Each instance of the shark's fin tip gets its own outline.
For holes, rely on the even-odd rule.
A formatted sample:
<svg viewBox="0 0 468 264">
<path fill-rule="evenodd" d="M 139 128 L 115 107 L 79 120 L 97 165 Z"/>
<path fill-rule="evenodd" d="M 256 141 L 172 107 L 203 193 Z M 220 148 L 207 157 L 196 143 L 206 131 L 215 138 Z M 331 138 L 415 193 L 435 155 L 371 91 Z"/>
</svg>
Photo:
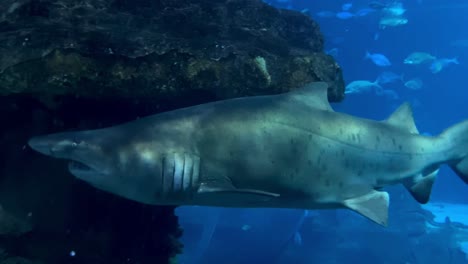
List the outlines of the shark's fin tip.
<svg viewBox="0 0 468 264">
<path fill-rule="evenodd" d="M 428 174 L 417 179 L 412 179 L 412 181 L 404 184 L 407 189 L 416 201 L 422 204 L 426 204 L 429 201 L 434 181 L 435 181 L 439 169 L 437 168 Z"/>
<path fill-rule="evenodd" d="M 368 218 L 376 223 L 386 227 L 388 224 L 388 216 L 389 200 L 389 196 L 387 192 L 373 190 L 367 194 L 354 198 L 348 199 L 344 201 L 344 205 L 348 208 Z"/>
<path fill-rule="evenodd" d="M 410 103 L 406 102 L 405 102 L 394 111 L 385 121 L 387 123 L 405 130 L 413 134 L 419 134 L 419 132 L 415 124 L 412 107 L 411 107 Z"/>
</svg>

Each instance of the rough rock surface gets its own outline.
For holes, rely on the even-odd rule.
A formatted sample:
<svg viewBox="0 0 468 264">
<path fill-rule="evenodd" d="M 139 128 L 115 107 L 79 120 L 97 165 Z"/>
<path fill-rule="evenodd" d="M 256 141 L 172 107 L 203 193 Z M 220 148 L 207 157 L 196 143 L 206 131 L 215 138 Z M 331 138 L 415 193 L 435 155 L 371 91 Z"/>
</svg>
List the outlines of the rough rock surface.
<svg viewBox="0 0 468 264">
<path fill-rule="evenodd" d="M 1 4 L 5 7 L 0 14 L 0 94 L 24 93 L 33 94 L 49 103 L 54 95 L 72 95 L 97 98 L 114 97 L 137 99 L 143 97 L 157 100 L 164 96 L 177 96 L 198 90 L 209 92 L 217 98 L 226 98 L 256 94 L 277 93 L 296 88 L 308 82 L 318 80 L 330 82 L 330 101 L 342 100 L 344 87 L 340 68 L 332 58 L 323 53 L 323 39 L 317 24 L 301 13 L 287 10 L 278 10 L 257 0 L 176 0 L 154 1 L 106 0 L 84 1 L 58 0 L 8 0 Z"/>
<path fill-rule="evenodd" d="M 177 240 L 181 233 L 171 207 L 151 207 L 128 201 L 94 189 L 74 179 L 67 171 L 65 162 L 53 161 L 26 148 L 27 139 L 34 135 L 72 129 L 89 129 L 112 125 L 157 112 L 215 100 L 243 96 L 278 93 L 299 87 L 311 81 L 325 81 L 330 84 L 329 101 L 340 101 L 344 94 L 344 85 L 340 68 L 332 58 L 323 53 L 323 40 L 317 24 L 304 15 L 297 12 L 276 9 L 256 0 L 3 0 L 0 6 L 0 120 L 3 128 L 0 132 L 0 201 L 8 214 L 20 223 L 28 223 L 27 229 L 16 233 L 0 234 L 0 251 L 5 252 L 9 260 L 25 263 L 168 263 L 182 249 Z"/>
</svg>

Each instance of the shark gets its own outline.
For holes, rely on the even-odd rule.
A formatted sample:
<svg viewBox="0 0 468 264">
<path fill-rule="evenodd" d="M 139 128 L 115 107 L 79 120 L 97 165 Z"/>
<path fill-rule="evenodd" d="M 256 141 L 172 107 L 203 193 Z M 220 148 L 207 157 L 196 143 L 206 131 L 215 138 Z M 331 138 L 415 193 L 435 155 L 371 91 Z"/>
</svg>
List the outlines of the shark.
<svg viewBox="0 0 468 264">
<path fill-rule="evenodd" d="M 382 226 L 388 226 L 389 195 L 384 187 L 402 183 L 418 202 L 427 204 L 439 168 L 446 163 L 466 183 L 468 183 L 468 120 L 455 124 L 436 136 L 421 135 L 417 130 L 410 104 L 404 103 L 384 120 L 372 120 L 334 111 L 327 99 L 328 84 L 324 82 L 314 82 L 288 92 L 280 94 L 234 98 L 168 111 L 110 127 L 80 131 L 68 131 L 32 137 L 28 142 L 29 146 L 38 152 L 54 158 L 69 160 L 68 169 L 71 174 L 101 190 L 145 204 L 158 205 L 189 205 L 252 208 L 350 209 Z"/>
</svg>

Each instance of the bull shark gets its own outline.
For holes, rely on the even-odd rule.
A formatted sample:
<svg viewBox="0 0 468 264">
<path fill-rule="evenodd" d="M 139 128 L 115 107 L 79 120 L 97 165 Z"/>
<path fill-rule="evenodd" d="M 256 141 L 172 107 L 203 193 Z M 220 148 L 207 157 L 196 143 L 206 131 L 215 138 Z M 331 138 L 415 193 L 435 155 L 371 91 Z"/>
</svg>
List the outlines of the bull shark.
<svg viewBox="0 0 468 264">
<path fill-rule="evenodd" d="M 420 135 L 415 125 L 410 104 L 404 103 L 385 120 L 377 121 L 357 117 L 334 111 L 327 100 L 328 84 L 316 82 L 283 94 L 235 98 L 170 111 L 142 118 L 116 126 L 93 130 L 58 133 L 30 138 L 28 144 L 32 149 L 51 157 L 70 160 L 68 168 L 71 174 L 97 188 L 141 203 L 157 205 L 192 205 L 255 208 L 262 207 L 316 209 L 348 208 L 383 226 L 388 226 L 389 195 L 383 188 L 388 185 L 402 183 L 419 203 L 427 203 L 440 165 L 448 164 L 464 182 L 468 184 L 468 119 L 455 125 L 435 137 Z"/>
</svg>

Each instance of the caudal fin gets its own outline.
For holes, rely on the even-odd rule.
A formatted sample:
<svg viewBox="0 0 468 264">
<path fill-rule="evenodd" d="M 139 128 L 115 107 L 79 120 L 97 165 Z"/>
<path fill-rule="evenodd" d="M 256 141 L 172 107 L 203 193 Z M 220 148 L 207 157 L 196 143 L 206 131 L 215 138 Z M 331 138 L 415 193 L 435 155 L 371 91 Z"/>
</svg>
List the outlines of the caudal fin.
<svg viewBox="0 0 468 264">
<path fill-rule="evenodd" d="M 467 156 L 457 163 L 450 166 L 459 177 L 467 184 L 468 184 L 468 156 Z"/>
<path fill-rule="evenodd" d="M 468 184 L 468 119 L 451 127 L 446 130 L 439 136 L 441 140 L 443 140 L 444 144 L 450 148 L 451 148 L 447 163 L 453 170 L 464 182 Z"/>
</svg>

